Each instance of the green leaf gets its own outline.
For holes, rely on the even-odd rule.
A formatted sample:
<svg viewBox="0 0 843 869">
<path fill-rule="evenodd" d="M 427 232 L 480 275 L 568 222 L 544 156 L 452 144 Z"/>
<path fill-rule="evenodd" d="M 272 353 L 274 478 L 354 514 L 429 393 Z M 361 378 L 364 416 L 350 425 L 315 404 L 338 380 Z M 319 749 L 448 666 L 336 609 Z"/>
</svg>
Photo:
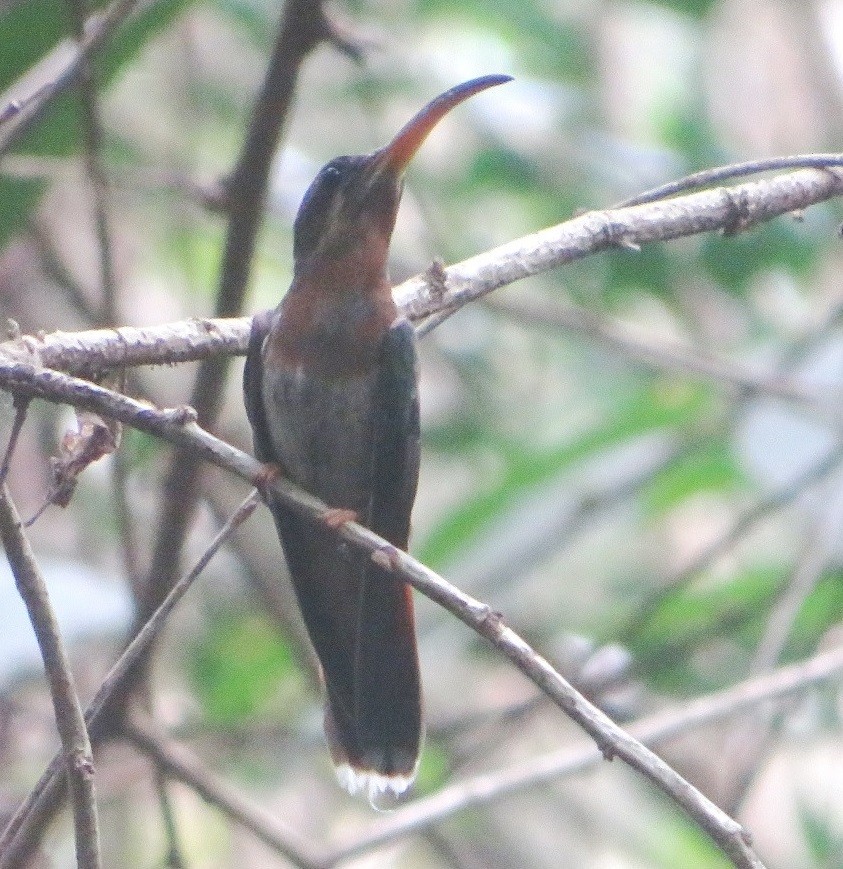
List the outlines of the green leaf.
<svg viewBox="0 0 843 869">
<path fill-rule="evenodd" d="M 120 449 L 124 451 L 127 457 L 129 466 L 132 470 L 138 470 L 150 467 L 155 458 L 160 455 L 164 447 L 159 439 L 126 425 L 123 430 Z"/>
<path fill-rule="evenodd" d="M 801 824 L 805 839 L 812 857 L 816 862 L 817 866 L 838 866 L 843 865 L 843 837 L 833 827 L 830 819 L 821 817 L 806 807 L 802 807 L 799 812 Z"/>
<path fill-rule="evenodd" d="M 588 29 L 575 18 L 565 20 L 562 15 L 548 13 L 549 7 L 542 3 L 529 0 L 513 3 L 508 0 L 465 0 L 457 7 L 449 0 L 422 0 L 418 7 L 421 15 L 430 19 L 441 18 L 447 22 L 448 29 L 466 37 L 471 33 L 472 27 L 497 35 L 507 42 L 519 45 L 519 54 L 531 64 L 531 72 L 585 84 L 593 77 L 595 54 L 589 47 Z"/>
<path fill-rule="evenodd" d="M 666 811 L 663 816 L 664 820 L 655 828 L 651 850 L 656 861 L 666 869 L 673 869 L 680 866 L 684 869 L 730 869 L 733 865 L 707 835 L 692 822 L 676 816 L 674 811 Z"/>
<path fill-rule="evenodd" d="M 668 251 L 664 244 L 645 244 L 638 251 L 612 250 L 605 253 L 607 268 L 605 296 L 607 303 L 613 305 L 635 293 L 643 290 L 664 298 L 672 298 L 674 290 L 678 283 L 678 275 L 677 254 Z"/>
<path fill-rule="evenodd" d="M 432 794 L 439 790 L 447 782 L 451 775 L 451 766 L 449 753 L 443 745 L 430 738 L 425 741 L 422 753 L 417 776 L 413 789 L 420 795 Z"/>
<path fill-rule="evenodd" d="M 28 0 L 13 5 L 5 14 L 0 14 L 0 44 L 4 48 L 0 53 L 0 91 L 9 87 L 71 31 L 71 22 L 68 5 L 62 0 Z M 101 1 L 97 6 L 105 5 Z"/>
<path fill-rule="evenodd" d="M 58 0 L 32 0 L 15 6 L 0 21 L 0 83 L 7 85 L 16 80 L 71 31 L 66 4 Z M 134 58 L 148 40 L 163 29 L 192 0 L 161 0 L 147 7 L 123 25 L 95 58 L 98 83 L 107 84 L 125 63 Z M 38 155 L 67 156 L 76 152 L 80 144 L 78 102 L 75 92 L 70 91 L 53 100 L 41 120 L 23 136 L 16 150 Z M 0 246 L 26 226 L 29 215 L 38 202 L 45 186 L 42 182 L 22 181 L 0 177 Z"/>
<path fill-rule="evenodd" d="M 710 234 L 705 237 L 700 252 L 700 262 L 712 278 L 724 288 L 738 295 L 743 295 L 755 276 L 762 272 L 778 269 L 787 270 L 795 274 L 804 275 L 816 261 L 818 243 L 806 229 L 785 216 L 738 236 L 723 236 Z"/>
<path fill-rule="evenodd" d="M 644 502 L 653 513 L 664 513 L 691 497 L 704 492 L 721 492 L 736 489 L 744 482 L 744 476 L 735 461 L 729 444 L 726 440 L 712 439 L 699 449 L 683 457 L 655 476 L 644 493 Z"/>
<path fill-rule="evenodd" d="M 267 51 L 272 45 L 273 33 L 276 27 L 280 4 L 261 2 L 257 0 L 215 0 L 214 5 L 227 17 L 236 23 L 249 38 L 254 46 L 262 51 Z"/>
<path fill-rule="evenodd" d="M 699 19 L 703 19 L 707 17 L 712 9 L 716 4 L 718 0 L 649 0 L 654 5 L 666 7 L 677 13 Z"/>
<path fill-rule="evenodd" d="M 542 452 L 505 440 L 488 437 L 487 446 L 494 448 L 502 466 L 489 487 L 475 495 L 441 521 L 418 547 L 419 559 L 432 566 L 442 567 L 476 538 L 496 518 L 513 505 L 526 493 L 553 479 L 576 463 L 648 432 L 683 423 L 705 404 L 703 392 L 689 389 L 679 397 L 656 384 L 628 397 L 625 406 L 618 410 L 609 421 L 572 442 Z"/>
<path fill-rule="evenodd" d="M 685 157 L 687 173 L 712 167 L 727 162 L 728 158 L 717 132 L 711 124 L 703 105 L 692 105 L 684 109 L 681 113 L 667 115 L 662 123 L 662 136 L 664 143 Z"/>
<path fill-rule="evenodd" d="M 824 575 L 803 604 L 794 621 L 789 643 L 784 657 L 788 659 L 800 659 L 812 654 L 821 638 L 834 626 L 843 622 L 843 570 L 835 570 Z"/>
<path fill-rule="evenodd" d="M 293 705 L 289 701 L 300 696 L 303 690 L 304 677 L 297 665 L 291 648 L 278 631 L 262 614 L 251 612 L 226 612 L 218 613 L 189 654 L 188 669 L 194 689 L 208 718 L 216 724 L 230 725 L 252 716 L 272 710 L 274 716 L 282 715 Z M 280 702 L 285 696 L 288 702 Z"/>
<path fill-rule="evenodd" d="M 743 648 L 750 649 L 757 643 L 770 609 L 787 575 L 780 567 L 754 567 L 729 581 L 710 587 L 695 587 L 667 593 L 650 618 L 628 643 L 644 675 L 659 689 L 686 692 L 717 687 L 704 679 L 693 665 L 693 658 L 705 644 L 728 638 Z"/>
</svg>

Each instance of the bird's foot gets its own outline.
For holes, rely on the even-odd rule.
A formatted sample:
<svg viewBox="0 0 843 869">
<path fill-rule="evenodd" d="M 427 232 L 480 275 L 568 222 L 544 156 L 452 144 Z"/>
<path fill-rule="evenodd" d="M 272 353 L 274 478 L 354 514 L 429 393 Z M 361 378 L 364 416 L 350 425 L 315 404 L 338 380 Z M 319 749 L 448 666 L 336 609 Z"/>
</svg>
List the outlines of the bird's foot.
<svg viewBox="0 0 843 869">
<path fill-rule="evenodd" d="M 252 483 L 265 500 L 269 494 L 269 487 L 277 480 L 283 476 L 283 470 L 279 465 L 270 463 L 264 463 L 252 479 Z"/>
<path fill-rule="evenodd" d="M 371 554 L 372 561 L 379 566 L 392 572 L 397 572 L 401 566 L 401 553 L 396 547 L 389 545 L 382 546 L 376 550 Z"/>
<path fill-rule="evenodd" d="M 344 508 L 329 508 L 321 515 L 321 521 L 329 528 L 335 531 L 344 525 L 349 522 L 358 522 L 358 515 L 356 511 Z"/>
</svg>

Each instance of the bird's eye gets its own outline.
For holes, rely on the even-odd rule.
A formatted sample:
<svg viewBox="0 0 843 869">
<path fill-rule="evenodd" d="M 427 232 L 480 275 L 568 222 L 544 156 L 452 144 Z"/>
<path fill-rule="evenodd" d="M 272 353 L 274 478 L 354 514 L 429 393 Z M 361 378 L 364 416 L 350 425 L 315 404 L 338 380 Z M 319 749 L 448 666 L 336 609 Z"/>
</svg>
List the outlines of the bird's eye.
<svg viewBox="0 0 843 869">
<path fill-rule="evenodd" d="M 323 168 L 321 175 L 321 179 L 322 184 L 331 189 L 335 188 L 340 179 L 341 174 L 338 168 L 330 164 L 329 164 Z"/>
</svg>

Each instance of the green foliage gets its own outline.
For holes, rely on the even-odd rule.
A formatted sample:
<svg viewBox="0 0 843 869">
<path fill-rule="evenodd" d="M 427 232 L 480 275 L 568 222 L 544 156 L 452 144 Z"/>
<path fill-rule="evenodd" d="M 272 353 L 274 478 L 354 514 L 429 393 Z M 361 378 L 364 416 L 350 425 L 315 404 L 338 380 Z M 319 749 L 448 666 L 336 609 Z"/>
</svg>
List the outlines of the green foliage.
<svg viewBox="0 0 843 869">
<path fill-rule="evenodd" d="M 773 552 L 744 539 L 739 557 L 656 598 L 655 564 L 668 576 L 677 539 L 697 532 L 688 503 L 710 493 L 732 514 L 757 493 L 735 443 L 734 423 L 746 401 L 715 383 L 701 387 L 675 370 L 654 375 L 615 350 L 609 353 L 591 337 L 542 327 L 539 338 L 496 315 L 479 315 L 463 340 L 441 339 L 439 363 L 459 386 L 445 397 L 456 405 L 446 423 L 424 432 L 425 446 L 473 481 L 473 489 L 445 515 L 423 517 L 431 531 L 416 549 L 421 560 L 440 569 L 494 552 L 496 530 L 519 520 L 567 481 L 600 480 L 607 464 L 632 484 L 585 503 L 582 534 L 566 536 L 522 585 L 493 588 L 507 621 L 534 638 L 557 638 L 571 623 L 602 640 L 627 644 L 639 676 L 654 688 L 685 697 L 741 678 L 800 557 L 790 538 Z M 452 260 L 565 219 L 582 207 L 601 208 L 631 192 L 692 171 L 746 158 L 758 142 L 742 142 L 737 129 L 722 130 L 730 105 L 711 110 L 717 96 L 702 68 L 712 55 L 711 0 L 630 0 L 594 11 L 578 1 L 437 0 L 387 7 L 349 0 L 342 7 L 360 33 L 380 32 L 385 50 L 359 69 L 324 46 L 307 61 L 289 128 L 307 162 L 314 154 L 347 152 L 348 117 L 368 135 L 388 123 L 380 110 L 390 103 L 433 95 L 424 72 L 446 47 L 455 58 L 436 72 L 454 81 L 481 58 L 517 75 L 530 110 L 549 112 L 531 135 L 503 117 L 499 125 L 461 108 L 450 121 L 459 155 L 427 172 L 420 161 L 409 176 L 417 207 L 408 214 L 420 252 Z M 135 291 L 148 278 L 158 292 L 172 288 L 174 318 L 205 312 L 218 282 L 223 216 L 206 213 L 175 184 L 164 192 L 134 186 L 149 168 L 186 174 L 188 180 L 223 176 L 240 141 L 256 70 L 243 75 L 242 58 L 214 57 L 218 45 L 268 53 L 283 4 L 269 0 L 216 0 L 202 5 L 181 33 L 166 33 L 190 0 L 154 0 L 123 25 L 95 61 L 96 80 L 107 88 L 135 60 L 143 83 L 160 57 L 167 73 L 183 70 L 172 99 L 152 107 L 131 75 L 122 84 L 146 112 L 161 110 L 149 134 L 116 129 L 106 107 L 103 160 L 111 171 L 129 168 L 109 198 L 118 269 Z M 601 314 L 658 311 L 703 347 L 724 340 L 738 359 L 769 349 L 771 358 L 787 358 L 787 341 L 807 322 L 819 322 L 834 298 L 832 206 L 810 208 L 803 224 L 785 217 L 732 236 L 715 235 L 602 253 L 523 283 L 524 292 L 560 293 Z M 289 716 L 305 702 L 315 707 L 294 651 L 272 622 L 257 614 L 218 603 L 186 653 L 188 680 L 207 722 L 225 728 Z M 0 17 L 0 91 L 8 86 L 71 31 L 66 0 L 22 0 Z M 728 865 L 705 836 L 661 804 L 637 847 L 654 866 L 714 869 Z M 810 656 L 832 626 L 843 621 L 843 571 L 832 562 L 797 614 L 781 656 L 783 662 Z M 273 304 L 288 281 L 289 218 L 281 209 L 269 212 L 253 272 L 252 309 Z M 80 153 L 77 97 L 71 92 L 55 102 L 17 149 L 28 154 L 64 157 Z M 490 708 L 507 703 L 509 684 L 489 663 L 494 649 L 461 632 L 449 649 L 457 671 Z M 0 246 L 25 226 L 45 186 L 0 175 Z M 418 793 L 433 793 L 449 780 L 458 750 L 446 725 L 426 745 L 417 782 Z M 126 429 L 123 447 L 136 484 L 150 500 L 163 447 L 147 435 Z M 842 845 L 828 823 L 806 811 L 802 826 L 816 865 L 840 865 Z M 488 729 L 496 763 L 545 749 L 556 730 L 527 735 Z M 638 445 L 685 449 L 676 460 L 639 487 Z M 458 820 L 466 851 L 494 825 L 494 814 L 481 807 Z M 83 514 L 89 528 L 116 540 L 113 507 L 104 499 Z M 235 384 L 216 430 L 233 436 L 244 424 Z M 614 52 L 618 38 L 640 33 L 665 55 L 656 63 L 643 51 Z M 80 246 L 68 259 L 88 288 L 96 281 L 96 253 L 83 265 Z M 635 601 L 658 600 L 625 636 L 617 626 L 636 622 Z M 688 40 L 687 50 L 653 42 L 666 32 Z M 119 309 L 142 322 L 150 306 L 133 309 L 127 292 Z M 429 642 L 428 611 L 421 610 L 421 642 Z M 446 715 L 448 698 L 440 695 L 429 706 Z M 238 777 L 249 763 L 266 764 L 253 756 L 238 759 Z M 439 688 L 433 671 L 425 684 L 430 698 Z M 69 250 L 73 231 L 64 230 L 59 251 Z M 396 274 L 407 268 L 396 248 Z M 639 97 L 653 83 L 655 99 Z M 160 33 L 152 55 L 141 54 Z"/>
<path fill-rule="evenodd" d="M 206 225 L 195 227 L 180 224 L 173 227 L 164 240 L 160 250 L 161 264 L 165 269 L 175 269 L 177 273 L 184 277 L 190 289 L 198 298 L 207 298 L 216 291 L 219 267 L 221 259 L 220 252 L 223 239 L 223 231 L 220 226 Z"/>
<path fill-rule="evenodd" d="M 670 869 L 680 866 L 684 869 L 728 869 L 733 865 L 710 839 L 694 824 L 678 816 L 672 806 L 663 815 L 663 822 L 653 833 L 653 842 L 650 847 L 653 858 L 658 866 Z"/>
<path fill-rule="evenodd" d="M 608 305 L 614 305 L 629 297 L 636 291 L 644 291 L 663 298 L 671 298 L 676 287 L 678 272 L 681 266 L 677 254 L 668 252 L 664 244 L 647 244 L 635 252 L 620 250 L 610 251 L 605 255 L 607 268 L 604 297 Z"/>
<path fill-rule="evenodd" d="M 834 626 L 843 623 L 843 568 L 825 573 L 804 602 L 795 619 L 786 655 L 786 659 L 800 659 L 806 657 L 814 652 L 820 639 Z"/>
<path fill-rule="evenodd" d="M 705 237 L 700 254 L 700 263 L 712 278 L 722 287 L 736 294 L 744 294 L 755 276 L 767 270 L 784 269 L 803 276 L 816 260 L 816 240 L 812 238 L 793 221 L 783 218 L 764 225 L 748 233 L 726 237 L 711 234 Z"/>
<path fill-rule="evenodd" d="M 417 776 L 414 786 L 414 791 L 421 795 L 432 794 L 448 783 L 451 774 L 450 757 L 446 747 L 430 738 L 425 741 Z"/>
<path fill-rule="evenodd" d="M 835 830 L 830 819 L 819 815 L 804 806 L 799 812 L 802 829 L 809 851 L 817 867 L 830 867 L 843 865 L 843 837 L 838 830 Z"/>
<path fill-rule="evenodd" d="M 556 14 L 550 14 L 546 5 L 535 0 L 513 3 L 503 0 L 465 0 L 457 7 L 449 0 L 422 0 L 418 5 L 421 15 L 428 18 L 441 17 L 447 20 L 449 28 L 459 27 L 469 32 L 473 26 L 497 34 L 508 43 L 516 42 L 521 48 L 521 54 L 532 72 L 586 84 L 593 73 L 593 54 L 590 50 L 586 29 L 573 19 L 567 20 Z"/>
<path fill-rule="evenodd" d="M 261 2 L 257 0 L 215 0 L 214 5 L 225 17 L 238 25 L 256 47 L 266 52 L 271 48 L 273 35 L 273 28 L 280 13 L 280 4 Z"/>
<path fill-rule="evenodd" d="M 459 423 L 444 435 L 431 433 L 429 442 L 433 444 L 445 442 L 453 436 L 462 449 L 470 444 L 493 450 L 501 468 L 486 488 L 474 495 L 437 525 L 419 547 L 419 558 L 432 566 L 442 566 L 477 538 L 479 534 L 527 493 L 554 479 L 580 462 L 647 433 L 682 424 L 705 404 L 702 392 L 690 390 L 677 401 L 675 396 L 667 394 L 656 385 L 648 387 L 627 398 L 625 405 L 617 409 L 608 420 L 581 437 L 552 449 L 538 449 L 497 436 L 478 425 Z"/>
<path fill-rule="evenodd" d="M 664 513 L 686 500 L 703 492 L 727 492 L 740 486 L 744 481 L 744 476 L 734 457 L 730 444 L 726 438 L 713 437 L 695 449 L 686 453 L 654 477 L 644 493 L 644 501 L 652 512 Z"/>
<path fill-rule="evenodd" d="M 0 43 L 3 47 L 0 57 L 0 90 L 5 90 L 71 31 L 72 27 L 68 15 L 70 7 L 61 0 L 27 0 L 27 2 L 14 4 L 10 10 L 0 16 Z"/>
<path fill-rule="evenodd" d="M 677 13 L 687 15 L 694 18 L 701 19 L 705 18 L 717 4 L 718 0 L 649 0 L 652 4 L 666 7 Z"/>
<path fill-rule="evenodd" d="M 0 20 L 0 88 L 8 86 L 26 74 L 32 64 L 59 41 L 73 32 L 66 3 L 61 0 L 27 0 L 12 7 Z M 134 58 L 148 40 L 168 25 L 191 0 L 159 0 L 145 7 L 117 32 L 96 58 L 95 68 L 100 82 L 107 84 L 126 63 Z M 41 120 L 22 137 L 17 149 L 32 155 L 68 156 L 78 151 L 80 146 L 78 100 L 72 90 L 53 100 Z M 38 202 L 43 189 L 41 182 L 21 181 L 0 176 L 0 246 L 26 226 L 29 215 Z"/>
<path fill-rule="evenodd" d="M 124 427 L 120 448 L 128 460 L 129 467 L 134 470 L 150 467 L 155 458 L 161 454 L 163 448 L 160 441 L 152 436 L 131 427 Z"/>
<path fill-rule="evenodd" d="M 713 586 L 683 588 L 667 592 L 653 613 L 628 641 L 642 673 L 661 690 L 686 692 L 721 687 L 735 678 L 735 671 L 723 672 L 714 680 L 702 675 L 693 661 L 701 650 L 727 639 L 748 654 L 758 644 L 772 608 L 789 576 L 782 568 L 753 567 Z M 824 575 L 801 607 L 781 658 L 785 661 L 801 658 L 811 653 L 823 635 L 843 618 L 843 585 L 840 571 Z"/>
<path fill-rule="evenodd" d="M 777 568 L 754 568 L 712 587 L 701 588 L 684 588 L 666 594 L 653 614 L 629 642 L 642 672 L 660 689 L 674 691 L 709 689 L 716 687 L 704 681 L 693 666 L 692 659 L 701 647 L 727 636 L 745 641 L 748 636 L 758 639 L 766 616 L 785 578 L 783 571 Z M 735 675 L 723 673 L 724 680 Z"/>
<path fill-rule="evenodd" d="M 666 145 L 683 157 L 686 163 L 685 167 L 688 172 L 699 171 L 728 161 L 726 153 L 716 131 L 701 106 L 692 106 L 679 113 L 666 116 L 661 124 L 661 137 Z"/>
<path fill-rule="evenodd" d="M 300 693 L 303 678 L 290 647 L 273 624 L 264 615 L 254 612 L 224 611 L 215 616 L 189 653 L 188 670 L 195 691 L 209 720 L 219 725 L 231 725 L 272 710 L 273 714 L 283 716 L 285 710 L 278 702 L 281 696 L 290 697 Z"/>
</svg>

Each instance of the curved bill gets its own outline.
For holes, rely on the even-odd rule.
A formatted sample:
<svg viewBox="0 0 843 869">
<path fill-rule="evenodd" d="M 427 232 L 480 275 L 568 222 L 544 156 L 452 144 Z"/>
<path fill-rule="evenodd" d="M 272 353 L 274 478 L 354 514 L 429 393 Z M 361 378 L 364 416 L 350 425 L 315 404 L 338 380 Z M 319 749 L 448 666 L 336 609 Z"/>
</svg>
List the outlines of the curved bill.
<svg viewBox="0 0 843 869">
<path fill-rule="evenodd" d="M 512 76 L 496 74 L 481 77 L 454 86 L 431 101 L 403 126 L 390 143 L 377 152 L 376 161 L 379 170 L 388 170 L 398 175 L 403 172 L 428 135 L 440 120 L 455 107 L 472 96 L 486 89 L 511 81 Z"/>
</svg>

